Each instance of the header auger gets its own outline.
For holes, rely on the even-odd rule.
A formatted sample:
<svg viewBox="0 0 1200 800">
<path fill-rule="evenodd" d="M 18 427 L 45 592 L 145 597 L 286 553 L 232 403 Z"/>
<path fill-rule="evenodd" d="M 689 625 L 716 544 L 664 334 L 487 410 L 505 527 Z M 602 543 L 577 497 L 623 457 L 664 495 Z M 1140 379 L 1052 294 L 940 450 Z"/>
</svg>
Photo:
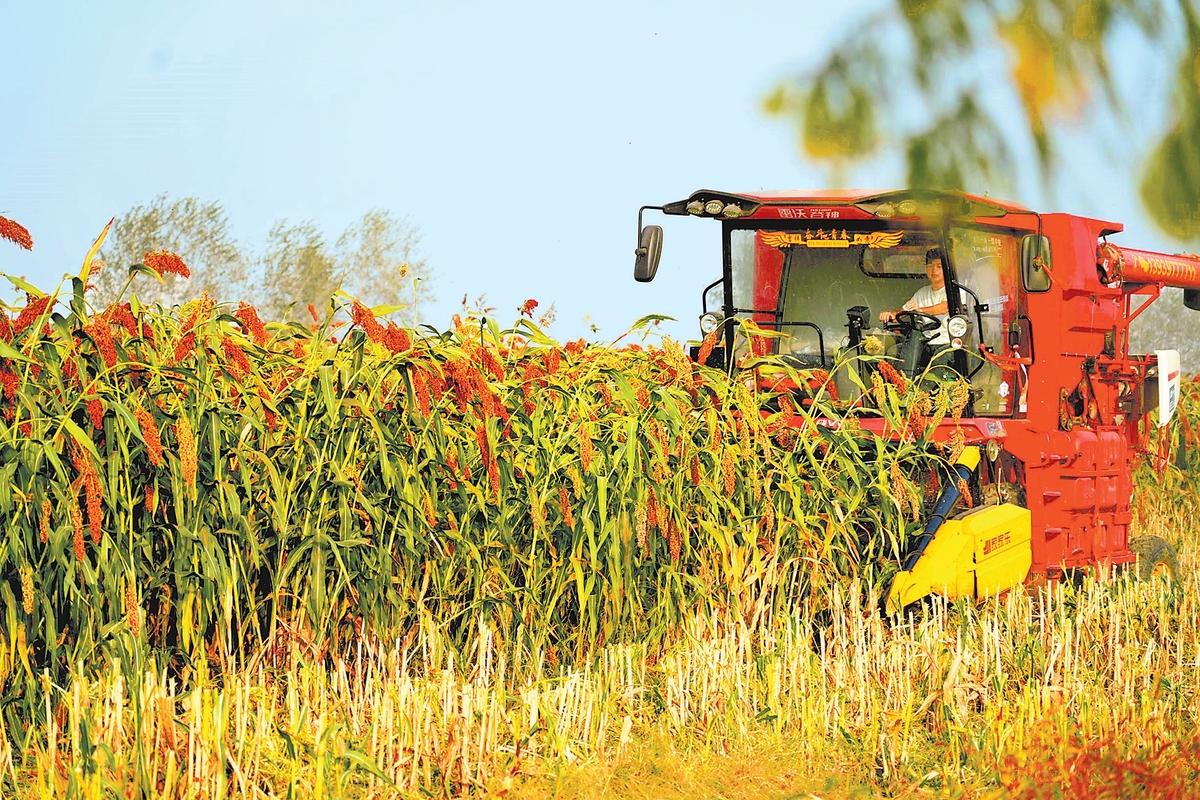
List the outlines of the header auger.
<svg viewBox="0 0 1200 800">
<path fill-rule="evenodd" d="M 1061 579 L 1069 571 L 1144 560 L 1143 570 L 1173 560 L 1171 548 L 1163 541 L 1129 541 L 1134 464 L 1177 408 L 1181 368 L 1176 350 L 1129 353 L 1129 325 L 1167 287 L 1183 287 L 1185 306 L 1200 311 L 1200 256 L 1162 254 L 1119 247 L 1108 241 L 1123 225 L 1063 213 L 1041 214 L 1015 204 L 961 193 L 831 191 L 736 194 L 702 190 L 683 201 L 641 209 L 635 279 L 653 280 L 662 247 L 662 228 L 642 225 L 642 211 L 713 218 L 723 227 L 722 276 L 704 289 L 701 330 L 706 335 L 721 327 L 720 344 L 705 355 L 708 365 L 732 369 L 749 355 L 775 355 L 793 368 L 819 375 L 839 365 L 822 385 L 845 406 L 869 406 L 870 372 L 889 370 L 920 382 L 967 382 L 970 392 L 960 421 L 944 421 L 930 436 L 931 441 L 955 441 L 952 478 L 932 501 L 891 585 L 887 606 L 895 612 L 931 593 L 950 598 L 992 596 L 1021 583 Z M 859 418 L 861 428 L 887 437 L 897 435 L 869 414 Z M 776 334 L 748 340 L 739 318 Z M 978 492 L 975 507 L 959 502 L 962 483 Z M 836 429 L 836 418 L 820 424 Z"/>
</svg>

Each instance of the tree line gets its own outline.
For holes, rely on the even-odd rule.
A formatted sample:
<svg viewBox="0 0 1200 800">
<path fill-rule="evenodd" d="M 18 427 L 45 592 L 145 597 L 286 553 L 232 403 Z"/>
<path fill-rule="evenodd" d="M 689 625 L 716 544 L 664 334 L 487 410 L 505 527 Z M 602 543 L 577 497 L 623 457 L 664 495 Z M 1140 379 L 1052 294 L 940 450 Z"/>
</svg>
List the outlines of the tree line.
<svg viewBox="0 0 1200 800">
<path fill-rule="evenodd" d="M 143 302 L 172 306 L 205 292 L 219 302 L 249 301 L 264 318 L 285 321 L 307 317 L 309 303 L 322 310 L 340 289 L 400 323 L 412 326 L 420 321 L 421 308 L 432 300 L 428 262 L 419 252 L 420 234 L 416 225 L 385 210 L 369 210 L 331 243 L 315 223 L 279 221 L 272 226 L 261 249 L 249 250 L 235 238 L 222 203 L 190 197 L 175 200 L 164 194 L 145 204 L 135 206 L 116 219 L 99 258 L 113 267 L 100 272 L 93 281 L 98 304 L 105 305 L 117 299 L 131 280 L 133 290 Z M 130 279 L 127 267 L 142 262 L 145 253 L 166 249 L 180 255 L 192 270 L 190 280 L 167 274 L 161 283 L 141 274 Z"/>
</svg>

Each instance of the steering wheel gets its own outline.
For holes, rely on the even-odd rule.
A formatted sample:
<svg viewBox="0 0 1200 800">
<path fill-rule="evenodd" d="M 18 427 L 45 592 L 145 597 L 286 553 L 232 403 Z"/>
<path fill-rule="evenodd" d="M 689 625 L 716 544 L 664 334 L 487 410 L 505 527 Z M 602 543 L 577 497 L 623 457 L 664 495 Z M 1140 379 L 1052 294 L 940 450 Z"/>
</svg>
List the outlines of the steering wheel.
<svg viewBox="0 0 1200 800">
<path fill-rule="evenodd" d="M 938 318 L 922 312 L 903 310 L 896 313 L 894 318 L 896 326 L 902 329 L 914 330 L 924 333 L 940 328 L 943 322 Z"/>
</svg>

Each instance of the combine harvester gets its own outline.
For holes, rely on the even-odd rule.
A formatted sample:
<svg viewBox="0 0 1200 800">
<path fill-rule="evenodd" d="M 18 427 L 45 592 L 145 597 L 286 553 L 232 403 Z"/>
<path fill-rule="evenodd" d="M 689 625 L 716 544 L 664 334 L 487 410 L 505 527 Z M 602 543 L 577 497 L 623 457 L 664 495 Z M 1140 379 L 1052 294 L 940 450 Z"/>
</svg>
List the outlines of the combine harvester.
<svg viewBox="0 0 1200 800">
<path fill-rule="evenodd" d="M 830 381 L 841 401 L 869 406 L 870 371 L 887 361 L 911 379 L 927 381 L 969 380 L 970 393 L 960 422 L 943 421 L 930 437 L 937 443 L 965 434 L 965 444 L 953 467 L 985 500 L 966 511 L 953 480 L 947 482 L 891 585 L 886 605 L 893 613 L 934 593 L 950 599 L 990 597 L 1025 582 L 1039 584 L 1101 565 L 1136 564 L 1141 577 L 1176 566 L 1171 545 L 1155 536 L 1129 540 L 1134 465 L 1159 427 L 1167 425 L 1176 409 L 1181 385 L 1177 351 L 1129 354 L 1129 325 L 1167 287 L 1183 287 L 1186 308 L 1200 311 L 1200 258 L 1121 248 L 1106 241 L 1124 226 L 1062 213 L 1041 214 L 1012 203 L 959 193 L 829 191 L 734 194 L 703 190 L 680 202 L 640 208 L 635 280 L 652 281 L 662 252 L 662 227 L 641 224 L 644 210 L 720 220 L 723 244 L 723 275 L 703 290 L 701 330 L 705 335 L 724 325 L 722 342 L 707 359 L 710 366 L 731 368 L 747 355 L 775 355 L 797 370 L 835 370 Z M 738 317 L 777 333 L 748 344 Z M 895 438 L 883 418 L 861 417 L 861 429 Z M 904 309 L 914 296 L 937 300 L 939 283 L 947 287 L 943 304 Z M 834 417 L 817 423 L 836 429 L 841 423 Z"/>
</svg>

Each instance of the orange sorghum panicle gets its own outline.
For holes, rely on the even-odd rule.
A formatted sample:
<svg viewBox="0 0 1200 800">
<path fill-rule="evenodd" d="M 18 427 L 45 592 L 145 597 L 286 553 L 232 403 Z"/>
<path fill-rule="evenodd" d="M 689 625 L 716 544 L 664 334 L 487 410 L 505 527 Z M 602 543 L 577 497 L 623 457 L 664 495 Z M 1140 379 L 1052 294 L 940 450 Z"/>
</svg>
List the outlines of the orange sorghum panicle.
<svg viewBox="0 0 1200 800">
<path fill-rule="evenodd" d="M 718 327 L 705 336 L 697 356 L 697 363 L 705 366 L 719 338 L 723 331 L 722 327 Z"/>
<path fill-rule="evenodd" d="M 383 343 L 385 339 L 385 329 L 378 321 L 374 313 L 360 302 L 356 300 L 352 303 L 351 313 L 352 321 L 364 331 L 371 342 Z"/>
<path fill-rule="evenodd" d="M 455 401 L 460 413 L 465 413 L 474 395 L 474 377 L 466 365 L 458 361 L 448 361 L 444 367 L 453 388 Z"/>
<path fill-rule="evenodd" d="M 166 274 L 173 274 L 183 278 L 190 278 L 190 270 L 180 257 L 174 253 L 163 249 L 145 253 L 143 257 L 143 264 L 157 273 L 160 277 Z"/>
<path fill-rule="evenodd" d="M 889 468 L 890 476 L 890 488 L 892 499 L 898 503 L 903 508 L 908 492 L 899 466 L 897 462 L 893 462 Z"/>
<path fill-rule="evenodd" d="M 488 463 L 488 477 L 491 488 L 498 498 L 500 493 L 500 478 L 497 458 L 493 456 Z"/>
<path fill-rule="evenodd" d="M 27 300 L 27 304 L 12 324 L 12 332 L 14 336 L 18 335 L 35 322 L 46 310 L 52 303 L 53 297 L 47 296 L 36 298 L 29 296 Z"/>
<path fill-rule="evenodd" d="M 889 361 L 881 361 L 879 364 L 879 371 L 883 378 L 897 388 L 901 394 L 905 393 L 907 389 L 907 382 L 902 374 Z"/>
<path fill-rule="evenodd" d="M 125 593 L 125 602 L 127 621 L 130 632 L 134 638 L 139 637 L 141 628 L 141 621 L 140 608 L 138 603 L 136 590 L 132 580 L 128 580 L 126 584 Z"/>
<path fill-rule="evenodd" d="M 46 543 L 49 537 L 51 521 L 51 502 L 46 498 L 42 503 L 41 510 L 41 515 L 39 521 L 40 537 L 42 543 Z"/>
<path fill-rule="evenodd" d="M 252 373 L 252 368 L 243 350 L 231 337 L 224 337 L 221 343 L 227 362 L 227 367 L 236 380 L 240 380 Z"/>
<path fill-rule="evenodd" d="M 636 389 L 636 396 L 637 402 L 641 409 L 644 410 L 648 409 L 650 404 L 650 394 L 648 389 L 644 383 L 638 382 Z"/>
<path fill-rule="evenodd" d="M 426 521 L 430 528 L 436 527 L 437 519 L 433 504 L 431 495 L 427 492 L 424 496 L 424 502 L 423 502 Z"/>
<path fill-rule="evenodd" d="M 414 369 L 412 372 L 412 380 L 414 392 L 417 402 L 418 409 L 421 415 L 425 417 L 429 416 L 431 408 L 430 397 L 430 391 L 424 370 Z"/>
<path fill-rule="evenodd" d="M 948 459 L 952 464 L 956 463 L 965 448 L 966 443 L 964 433 L 961 428 L 956 428 L 952 434 L 949 441 L 950 449 Z"/>
<path fill-rule="evenodd" d="M 103 426 L 103 420 L 104 410 L 102 401 L 98 398 L 93 398 L 86 401 L 87 409 L 93 428 L 97 430 Z"/>
<path fill-rule="evenodd" d="M 258 347 L 264 347 L 267 342 L 267 335 L 264 324 L 260 319 L 254 306 L 241 301 L 235 316 L 241 324 L 243 333 L 250 337 Z"/>
<path fill-rule="evenodd" d="M 480 454 L 481 461 L 485 463 L 490 459 L 490 454 L 486 424 L 480 423 L 475 430 L 477 444 Z"/>
<path fill-rule="evenodd" d="M 92 339 L 97 349 L 100 353 L 106 366 L 110 368 L 116 365 L 117 355 L 109 324 L 104 318 L 97 318 L 82 328 Z"/>
<path fill-rule="evenodd" d="M 33 245 L 32 237 L 27 229 L 19 223 L 4 217 L 0 215 L 0 239 L 4 239 L 12 242 L 23 249 L 27 250 L 31 250 Z"/>
<path fill-rule="evenodd" d="M 503 364 L 495 352 L 490 348 L 484 348 L 481 355 L 484 367 L 492 376 L 495 380 L 500 381 L 504 379 L 504 371 Z"/>
<path fill-rule="evenodd" d="M 0 372 L 0 384 L 3 388 L 3 393 L 6 399 L 12 401 L 15 397 L 20 385 L 20 378 L 15 372 L 4 370 Z"/>
<path fill-rule="evenodd" d="M 389 321 L 385 335 L 385 344 L 392 353 L 397 354 L 407 351 L 411 346 L 411 341 L 407 330 Z"/>
<path fill-rule="evenodd" d="M 952 418 L 956 424 L 960 421 L 961 416 L 970 397 L 970 384 L 965 381 L 960 379 L 951 384 L 950 393 Z"/>
<path fill-rule="evenodd" d="M 102 537 L 102 523 L 103 519 L 102 504 L 103 495 L 98 476 L 93 471 L 85 481 L 86 498 L 89 529 L 93 545 L 99 545 Z"/>
<path fill-rule="evenodd" d="M 547 373 L 554 374 L 558 371 L 561 361 L 561 352 L 557 347 L 553 347 L 546 351 L 545 358 Z"/>
<path fill-rule="evenodd" d="M 148 483 L 144 488 L 145 494 L 145 507 L 152 516 L 155 511 L 155 503 L 156 493 L 154 487 Z"/>
<path fill-rule="evenodd" d="M 27 565 L 21 568 L 20 572 L 22 592 L 22 605 L 24 613 L 28 615 L 33 613 L 34 607 L 34 589 L 32 568 Z"/>
<path fill-rule="evenodd" d="M 130 336 L 136 336 L 138 332 L 138 326 L 137 321 L 133 316 L 130 304 L 113 303 L 106 310 L 103 315 L 110 323 L 119 325 L 125 329 L 126 333 Z"/>
<path fill-rule="evenodd" d="M 540 499 L 535 491 L 531 489 L 530 494 L 530 514 L 532 522 L 535 528 L 541 530 L 544 525 L 544 511 L 542 507 Z"/>
<path fill-rule="evenodd" d="M 660 522 L 659 519 L 659 511 L 657 498 L 652 486 L 647 491 L 646 512 L 646 517 L 647 525 L 651 528 L 658 527 Z"/>
<path fill-rule="evenodd" d="M 147 449 L 147 453 L 151 463 L 155 468 L 163 465 L 163 454 L 159 431 L 152 414 L 143 407 L 139 406 L 134 409 L 134 415 L 139 424 Z"/>
<path fill-rule="evenodd" d="M 664 459 L 668 458 L 670 454 L 670 448 L 669 439 L 666 427 L 660 420 L 654 420 L 654 433 L 661 449 Z"/>
<path fill-rule="evenodd" d="M 723 453 L 722 460 L 722 467 L 724 482 L 725 495 L 732 496 L 736 487 L 735 470 L 735 460 L 732 448 L 726 448 Z"/>
<path fill-rule="evenodd" d="M 582 470 L 589 473 L 594 454 L 594 449 L 591 437 L 586 423 L 581 423 L 579 430 L 579 446 Z"/>
<path fill-rule="evenodd" d="M 691 479 L 694 487 L 699 487 L 702 479 L 701 470 L 701 462 L 698 454 L 694 454 L 691 463 Z"/>
<path fill-rule="evenodd" d="M 781 413 L 789 415 L 795 415 L 797 411 L 796 407 L 790 395 L 783 394 L 778 397 L 778 402 Z"/>
<path fill-rule="evenodd" d="M 173 363 L 178 363 L 195 351 L 196 337 L 195 332 L 187 332 L 179 341 L 175 348 L 173 355 Z"/>
<path fill-rule="evenodd" d="M 636 512 L 636 540 L 638 548 L 643 552 L 647 552 L 648 536 L 648 528 L 647 511 L 645 505 L 640 505 Z"/>
<path fill-rule="evenodd" d="M 956 484 L 959 491 L 967 508 L 973 508 L 974 504 L 969 485 L 967 481 L 961 477 L 957 480 Z"/>
<path fill-rule="evenodd" d="M 197 455 L 195 438 L 188 417 L 184 413 L 175 424 L 175 429 L 185 485 L 195 486 L 197 467 Z"/>
<path fill-rule="evenodd" d="M 565 527 L 574 528 L 574 523 L 570 499 L 568 492 L 565 486 L 559 488 L 559 499 Z"/>
</svg>

